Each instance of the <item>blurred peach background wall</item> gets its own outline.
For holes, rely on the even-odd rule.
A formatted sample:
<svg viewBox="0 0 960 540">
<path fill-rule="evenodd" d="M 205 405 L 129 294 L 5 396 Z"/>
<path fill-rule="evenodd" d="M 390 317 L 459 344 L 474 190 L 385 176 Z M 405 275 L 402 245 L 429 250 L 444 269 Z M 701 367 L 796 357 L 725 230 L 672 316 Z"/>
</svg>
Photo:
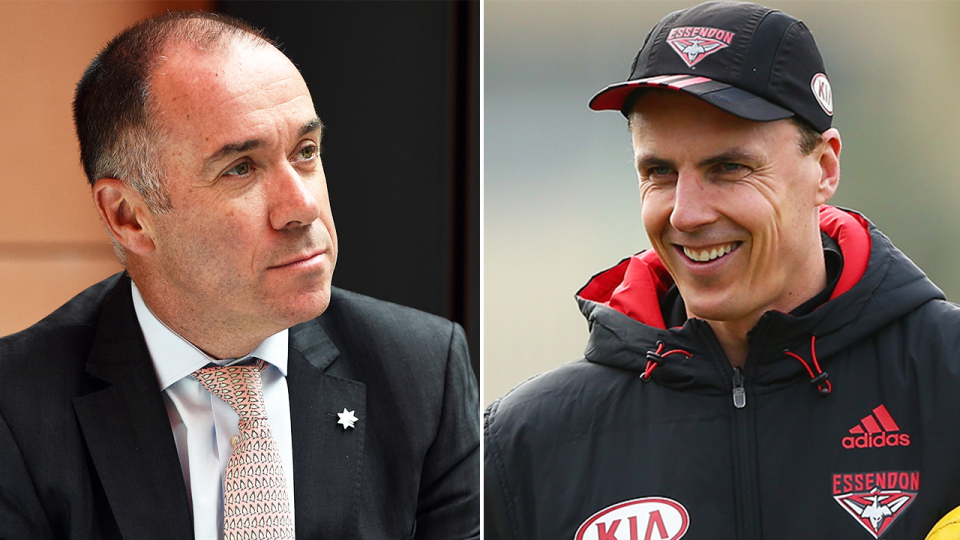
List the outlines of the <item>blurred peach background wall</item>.
<svg viewBox="0 0 960 540">
<path fill-rule="evenodd" d="M 114 35 L 142 18 L 171 9 L 212 9 L 214 2 L 126 1 L 60 1 L 0 1 L 0 336 L 18 331 L 36 322 L 88 286 L 122 269 L 115 257 L 90 196 L 90 190 L 79 163 L 79 153 L 72 122 L 71 104 L 74 86 L 91 60 Z"/>
</svg>

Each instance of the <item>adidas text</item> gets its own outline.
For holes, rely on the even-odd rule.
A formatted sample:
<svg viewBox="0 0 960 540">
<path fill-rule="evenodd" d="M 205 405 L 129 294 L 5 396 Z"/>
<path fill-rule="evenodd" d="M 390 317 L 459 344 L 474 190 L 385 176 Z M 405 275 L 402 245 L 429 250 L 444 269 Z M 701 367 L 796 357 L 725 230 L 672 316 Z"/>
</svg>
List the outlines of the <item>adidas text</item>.
<svg viewBox="0 0 960 540">
<path fill-rule="evenodd" d="M 901 433 L 881 433 L 872 435 L 865 433 L 858 436 L 847 436 L 842 439 L 842 444 L 845 449 L 862 448 L 876 448 L 900 446 L 910 446 L 910 438 L 909 434 Z"/>
</svg>

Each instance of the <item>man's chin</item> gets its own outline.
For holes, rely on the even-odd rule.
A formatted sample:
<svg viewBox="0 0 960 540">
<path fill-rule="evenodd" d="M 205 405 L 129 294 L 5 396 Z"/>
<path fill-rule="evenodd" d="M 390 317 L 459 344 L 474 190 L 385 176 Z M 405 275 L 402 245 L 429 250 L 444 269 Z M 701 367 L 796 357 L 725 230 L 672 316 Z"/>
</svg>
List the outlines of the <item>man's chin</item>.
<svg viewBox="0 0 960 540">
<path fill-rule="evenodd" d="M 290 327 L 310 320 L 319 316 L 329 307 L 331 286 L 327 285 L 306 291 L 302 290 L 293 295 L 288 296 L 279 306 L 278 318 L 285 327 Z"/>
<path fill-rule="evenodd" d="M 298 321 L 293 324 L 298 324 L 315 318 L 321 315 L 328 308 L 330 300 L 330 288 L 327 287 L 311 295 L 307 298 L 301 298 L 295 306 L 296 320 Z"/>
<path fill-rule="evenodd" d="M 708 300 L 701 298 L 694 302 L 688 301 L 685 295 L 684 299 L 687 311 L 690 316 L 710 321 L 725 322 L 730 322 L 742 319 L 744 317 L 740 310 L 735 307 L 734 299 L 726 296 L 713 298 Z"/>
</svg>

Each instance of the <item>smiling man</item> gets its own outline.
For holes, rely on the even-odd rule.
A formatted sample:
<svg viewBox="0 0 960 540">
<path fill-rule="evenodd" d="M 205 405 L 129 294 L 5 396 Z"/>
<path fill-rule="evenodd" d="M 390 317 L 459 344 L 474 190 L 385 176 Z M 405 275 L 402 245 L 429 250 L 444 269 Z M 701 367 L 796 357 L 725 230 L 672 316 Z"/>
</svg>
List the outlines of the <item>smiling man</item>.
<svg viewBox="0 0 960 540">
<path fill-rule="evenodd" d="M 488 408 L 485 427 L 486 538 L 659 539 L 772 538 L 921 539 L 960 498 L 960 310 L 862 215 L 826 205 L 839 185 L 841 138 L 832 124 L 833 106 L 829 80 L 812 35 L 802 21 L 753 3 L 713 2 L 667 15 L 649 34 L 625 81 L 607 86 L 590 101 L 591 109 L 620 111 L 628 122 L 638 174 L 644 227 L 653 247 L 592 278 L 577 295 L 591 331 L 584 358 L 523 383 Z"/>
<path fill-rule="evenodd" d="M 0 342 L 0 538 L 73 539 L 126 538 L 479 538 L 479 400 L 462 329 L 450 321 L 331 287 L 338 246 L 320 153 L 323 127 L 299 70 L 263 35 L 239 21 L 203 13 L 170 13 L 138 24 L 115 38 L 94 60 L 77 86 L 74 109 L 82 160 L 97 208 L 126 270 L 90 288 L 33 327 Z"/>
<path fill-rule="evenodd" d="M 709 321 L 732 365 L 743 366 L 748 352 L 747 334 L 766 311 L 775 310 L 788 313 L 826 287 L 827 277 L 820 234 L 818 207 L 833 195 L 839 179 L 840 138 L 836 128 L 825 131 L 817 148 L 807 154 L 799 150 L 797 123 L 784 120 L 763 123 L 740 118 L 684 93 L 652 89 L 637 98 L 629 115 L 640 184 L 643 222 L 656 253 L 673 279 L 689 314 Z"/>
</svg>

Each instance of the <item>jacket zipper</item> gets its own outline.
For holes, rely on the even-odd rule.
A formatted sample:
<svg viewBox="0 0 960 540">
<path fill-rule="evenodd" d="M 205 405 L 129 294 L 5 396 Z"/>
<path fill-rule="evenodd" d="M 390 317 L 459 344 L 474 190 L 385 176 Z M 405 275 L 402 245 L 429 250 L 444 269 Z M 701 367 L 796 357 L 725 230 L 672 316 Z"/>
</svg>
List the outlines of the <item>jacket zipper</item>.
<svg viewBox="0 0 960 540">
<path fill-rule="evenodd" d="M 732 381 L 733 385 L 732 394 L 735 411 L 734 416 L 736 453 L 735 458 L 740 497 L 740 533 L 739 538 L 752 540 L 759 539 L 758 527 L 759 515 L 759 501 L 757 481 L 755 474 L 756 457 L 754 452 L 755 444 L 752 423 L 753 410 L 747 408 L 747 396 L 744 377 L 740 367 L 734 367 Z"/>
<path fill-rule="evenodd" d="M 735 408 L 740 409 L 744 408 L 746 405 L 746 394 L 744 386 L 744 380 L 741 369 L 740 367 L 734 367 L 733 384 L 733 389 L 732 393 L 733 397 L 733 401 Z"/>
<path fill-rule="evenodd" d="M 759 480 L 756 475 L 755 435 L 753 431 L 753 419 L 755 407 L 747 408 L 747 380 L 741 367 L 732 367 L 731 394 L 734 406 L 731 430 L 733 448 L 732 456 L 735 468 L 736 493 L 739 497 L 736 538 L 746 540 L 760 540 Z M 726 372 L 731 373 L 731 365 L 712 330 L 706 322 L 702 321 L 698 326 Z M 747 364 L 752 364 L 748 359 Z"/>
</svg>

